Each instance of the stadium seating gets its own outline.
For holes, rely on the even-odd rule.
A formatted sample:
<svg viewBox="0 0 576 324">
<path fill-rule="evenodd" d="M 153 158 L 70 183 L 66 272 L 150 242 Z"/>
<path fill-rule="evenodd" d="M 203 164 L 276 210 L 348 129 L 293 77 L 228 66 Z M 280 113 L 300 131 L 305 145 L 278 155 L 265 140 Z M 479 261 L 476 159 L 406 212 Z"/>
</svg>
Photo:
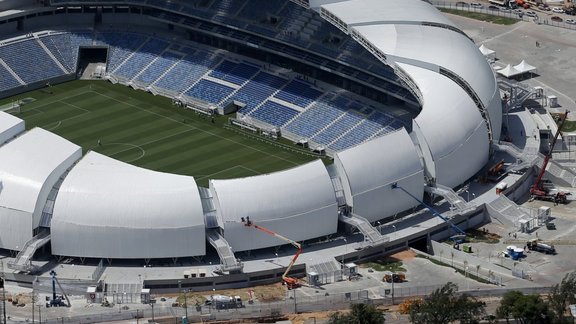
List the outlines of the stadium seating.
<svg viewBox="0 0 576 324">
<path fill-rule="evenodd" d="M 21 85 L 12 75 L 8 70 L 3 67 L 5 66 L 0 65 L 0 92 L 8 90 L 17 87 Z"/>
<path fill-rule="evenodd" d="M 40 39 L 42 42 L 58 60 L 69 72 L 73 72 L 76 67 L 74 63 L 75 61 L 73 53 L 77 53 L 78 50 L 74 51 L 71 45 L 71 39 L 70 41 L 71 34 L 67 33 L 52 35 L 45 36 Z"/>
<path fill-rule="evenodd" d="M 232 83 L 239 85 L 241 85 L 247 81 L 258 72 L 260 68 L 248 64 L 242 63 L 236 63 L 226 60 L 225 60 L 214 69 L 210 74 L 210 76 L 219 79 Z"/>
<path fill-rule="evenodd" d="M 305 138 L 309 138 L 338 118 L 343 114 L 343 111 L 336 109 L 323 100 L 317 102 L 307 110 L 303 112 L 286 127 L 287 130 L 293 133 L 304 137 Z"/>
<path fill-rule="evenodd" d="M 212 58 L 213 53 L 201 50 L 200 50 L 188 55 L 175 66 L 170 71 L 157 81 L 154 85 L 159 87 L 179 93 L 183 92 L 199 79 L 214 66 L 219 63 L 219 60 Z"/>
<path fill-rule="evenodd" d="M 281 127 L 287 123 L 291 119 L 295 117 L 298 113 L 298 111 L 275 102 L 267 101 L 256 109 L 250 114 L 251 117 L 258 119 L 274 126 Z"/>
<path fill-rule="evenodd" d="M 203 79 L 198 81 L 195 85 L 185 92 L 185 94 L 191 97 L 199 99 L 212 104 L 217 104 L 230 95 L 235 89 L 222 84 L 218 83 L 208 80 Z"/>
<path fill-rule="evenodd" d="M 138 51 L 135 51 L 119 68 L 114 71 L 114 74 L 119 75 L 128 79 L 133 79 L 140 71 L 141 73 L 143 67 L 145 67 L 152 62 L 156 56 L 163 52 L 169 45 L 169 43 L 165 41 L 154 38 L 150 38 Z"/>
<path fill-rule="evenodd" d="M 171 52 L 165 52 L 157 59 L 145 70 L 137 77 L 137 80 L 146 84 L 151 84 L 155 82 L 160 76 L 181 59 L 182 59 L 182 55 Z"/>
<path fill-rule="evenodd" d="M 25 83 L 29 84 L 35 82 L 42 81 L 66 74 L 56 63 L 38 42 L 34 37 L 17 42 L 8 44 L 0 47 L 0 56 L 5 62 Z"/>
<path fill-rule="evenodd" d="M 309 105 L 321 95 L 321 92 L 313 88 L 309 84 L 295 80 L 289 83 L 274 96 L 277 98 L 301 107 L 306 107 Z"/>
<path fill-rule="evenodd" d="M 246 106 L 240 110 L 241 113 L 248 114 L 270 96 L 285 84 L 286 80 L 280 77 L 264 72 L 260 72 L 240 89 L 230 97 L 230 100 L 236 100 L 245 104 Z"/>
<path fill-rule="evenodd" d="M 141 34 L 113 32 L 97 33 L 97 39 L 96 43 L 99 45 L 109 45 L 110 49 L 108 67 L 107 71 L 115 71 L 118 66 L 140 47 L 149 37 Z"/>
</svg>

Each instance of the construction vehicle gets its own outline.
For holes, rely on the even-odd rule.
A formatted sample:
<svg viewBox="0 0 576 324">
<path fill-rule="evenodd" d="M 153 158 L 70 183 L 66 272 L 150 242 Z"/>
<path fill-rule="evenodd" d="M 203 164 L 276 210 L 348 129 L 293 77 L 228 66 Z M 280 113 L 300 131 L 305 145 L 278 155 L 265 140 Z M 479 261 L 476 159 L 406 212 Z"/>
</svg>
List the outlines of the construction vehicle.
<svg viewBox="0 0 576 324">
<path fill-rule="evenodd" d="M 288 266 L 282 275 L 282 280 L 289 290 L 301 287 L 301 284 L 297 278 L 289 277 L 288 274 L 292 268 L 299 256 L 302 252 L 301 244 L 295 241 L 285 237 L 275 232 L 255 224 L 250 220 L 249 216 L 245 217 L 247 218 L 242 217 L 241 220 L 244 225 L 248 227 L 252 227 L 284 241 L 292 245 L 298 250 L 291 260 Z"/>
<path fill-rule="evenodd" d="M 70 301 L 67 295 L 61 285 L 56 276 L 56 272 L 53 270 L 49 272 L 52 277 L 52 298 L 49 303 L 45 303 L 47 307 L 70 307 L 71 305 Z M 56 283 L 62 292 L 62 295 L 58 296 L 56 293 Z M 63 301 L 66 300 L 66 302 Z"/>
<path fill-rule="evenodd" d="M 522 8 L 526 9 L 530 8 L 530 4 L 528 3 L 524 0 L 517 0 L 515 1 L 517 6 Z"/>
<path fill-rule="evenodd" d="M 527 246 L 529 250 L 534 251 L 541 252 L 547 254 L 557 254 L 553 245 L 544 243 L 539 240 L 540 239 L 532 239 L 527 242 Z"/>
<path fill-rule="evenodd" d="M 227 309 L 240 308 L 244 307 L 242 300 L 240 296 L 234 296 L 216 295 L 212 295 L 210 299 L 206 300 L 206 303 L 209 305 L 215 306 L 216 309 Z"/>
<path fill-rule="evenodd" d="M 404 273 L 392 273 L 390 274 L 385 274 L 383 277 L 383 281 L 390 283 L 394 282 L 395 283 L 400 283 L 406 281 L 406 277 Z"/>
<path fill-rule="evenodd" d="M 487 179 L 493 182 L 498 182 L 500 178 L 506 174 L 505 169 L 505 163 L 503 159 L 502 159 L 489 168 L 487 172 Z"/>
<path fill-rule="evenodd" d="M 553 149 L 556 143 L 568 114 L 567 110 L 561 118 L 558 128 L 551 144 L 549 152 L 545 156 L 543 164 L 537 177 L 534 183 L 530 189 L 531 198 L 540 200 L 551 201 L 557 204 L 565 204 L 568 202 L 567 197 L 570 193 L 555 190 L 550 188 L 550 186 L 545 185 L 546 181 L 543 181 L 543 177 L 550 159 L 551 159 Z"/>
</svg>

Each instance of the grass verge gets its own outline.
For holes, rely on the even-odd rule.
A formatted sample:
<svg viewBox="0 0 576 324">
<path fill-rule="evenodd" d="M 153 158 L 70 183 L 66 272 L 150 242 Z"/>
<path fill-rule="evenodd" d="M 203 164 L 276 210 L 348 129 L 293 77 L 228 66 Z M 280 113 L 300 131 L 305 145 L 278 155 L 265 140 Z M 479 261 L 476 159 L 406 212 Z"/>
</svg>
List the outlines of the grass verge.
<svg viewBox="0 0 576 324">
<path fill-rule="evenodd" d="M 519 21 L 519 19 L 497 16 L 484 13 L 475 12 L 471 12 L 462 10 L 443 8 L 437 8 L 441 11 L 447 13 L 461 16 L 481 21 L 490 22 L 495 24 L 506 25 L 511 25 Z"/>
</svg>

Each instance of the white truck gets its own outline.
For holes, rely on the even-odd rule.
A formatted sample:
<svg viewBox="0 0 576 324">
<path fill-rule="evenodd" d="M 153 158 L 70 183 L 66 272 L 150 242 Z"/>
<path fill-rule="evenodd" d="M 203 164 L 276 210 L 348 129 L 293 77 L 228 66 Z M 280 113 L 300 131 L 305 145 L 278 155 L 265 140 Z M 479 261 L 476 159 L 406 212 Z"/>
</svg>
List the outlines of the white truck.
<svg viewBox="0 0 576 324">
<path fill-rule="evenodd" d="M 212 295 L 208 301 L 207 299 L 207 304 L 211 305 L 216 307 L 216 309 L 221 309 L 240 308 L 244 307 L 242 300 L 240 296 L 234 296 L 216 295 Z"/>
</svg>

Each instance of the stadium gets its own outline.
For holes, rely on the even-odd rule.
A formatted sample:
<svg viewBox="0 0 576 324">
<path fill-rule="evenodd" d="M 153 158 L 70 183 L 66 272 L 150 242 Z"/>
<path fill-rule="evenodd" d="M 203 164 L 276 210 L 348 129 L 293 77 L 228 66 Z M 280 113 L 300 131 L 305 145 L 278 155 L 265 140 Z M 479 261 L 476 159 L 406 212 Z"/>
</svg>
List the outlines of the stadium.
<svg viewBox="0 0 576 324">
<path fill-rule="evenodd" d="M 248 1 L 216 0 L 176 1 L 172 0 L 28 1 L 29 9 L 9 10 L 16 1 L 0 1 L 0 97 L 6 112 L 0 112 L 0 249 L 18 254 L 11 268 L 29 272 L 31 257 L 43 247 L 51 256 L 111 260 L 185 258 L 218 253 L 223 271 L 241 271 L 242 265 L 233 253 L 270 248 L 286 242 L 244 226 L 243 217 L 295 241 L 312 241 L 340 233 L 347 223 L 370 227 L 418 207 L 433 188 L 457 188 L 468 181 L 489 162 L 491 142 L 499 140 L 502 121 L 502 104 L 494 73 L 471 39 L 426 1 L 333 0 L 252 0 Z M 58 97 L 58 86 L 85 76 L 107 80 L 108 87 L 123 85 L 122 100 L 136 106 L 131 97 L 139 89 L 172 103 L 170 109 L 206 116 L 204 136 L 215 137 L 220 121 L 240 133 L 263 138 L 268 142 L 285 141 L 308 155 L 296 163 L 278 164 L 271 169 L 218 176 L 218 172 L 228 170 L 218 162 L 232 161 L 246 150 L 230 144 L 213 151 L 212 171 L 180 172 L 190 160 L 202 160 L 209 148 L 197 144 L 178 149 L 165 150 L 162 156 L 183 154 L 189 150 L 189 159 L 172 172 L 160 165 L 138 165 L 151 150 L 133 144 L 132 149 L 106 154 L 109 133 L 116 119 L 129 118 L 141 127 L 148 127 L 146 116 L 120 117 L 120 109 L 96 111 L 81 128 L 77 123 L 75 141 L 65 135 L 74 125 L 92 112 L 84 104 L 92 100 L 101 106 L 119 100 L 91 85 Z M 51 111 L 26 102 L 27 92 L 40 90 Z M 177 116 L 161 130 L 186 126 L 187 120 Z M 191 135 L 185 128 L 172 131 L 170 140 L 179 140 Z M 33 120 L 51 114 L 47 128 Z M 103 135 L 89 133 L 98 124 Z"/>
</svg>

